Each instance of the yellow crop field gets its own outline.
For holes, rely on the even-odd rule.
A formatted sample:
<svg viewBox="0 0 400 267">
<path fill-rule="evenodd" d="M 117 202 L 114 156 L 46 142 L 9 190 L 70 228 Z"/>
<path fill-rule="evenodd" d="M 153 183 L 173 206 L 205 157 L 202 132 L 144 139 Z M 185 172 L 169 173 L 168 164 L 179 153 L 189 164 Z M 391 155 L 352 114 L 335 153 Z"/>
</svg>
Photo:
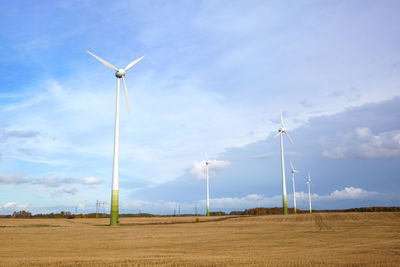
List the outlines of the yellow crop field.
<svg viewBox="0 0 400 267">
<path fill-rule="evenodd" d="M 227 266 L 400 266 L 400 213 L 391 213 L 332 213 L 289 215 L 222 217 L 172 217 L 150 218 L 122 218 L 120 227 L 107 227 L 108 219 L 0 219 L 0 266 L 7 266 Z"/>
</svg>

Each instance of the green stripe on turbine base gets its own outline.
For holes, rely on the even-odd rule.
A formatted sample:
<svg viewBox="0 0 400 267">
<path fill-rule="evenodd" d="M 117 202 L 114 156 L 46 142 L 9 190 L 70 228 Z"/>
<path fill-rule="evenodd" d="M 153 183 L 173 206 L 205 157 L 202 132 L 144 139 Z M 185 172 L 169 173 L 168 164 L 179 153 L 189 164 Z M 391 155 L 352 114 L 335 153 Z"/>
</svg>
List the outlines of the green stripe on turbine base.
<svg viewBox="0 0 400 267">
<path fill-rule="evenodd" d="M 283 196 L 283 214 L 287 215 L 288 213 L 287 205 L 287 201 L 286 196 Z"/>
<path fill-rule="evenodd" d="M 117 190 L 112 190 L 111 208 L 110 225 L 111 226 L 118 226 L 119 224 L 119 218 L 118 220 L 119 212 L 119 191 Z"/>
<path fill-rule="evenodd" d="M 207 216 L 210 216 L 209 206 L 207 204 L 207 212 L 206 210 Z"/>
<path fill-rule="evenodd" d="M 296 206 L 294 206 L 294 214 L 297 214 L 296 210 Z"/>
</svg>

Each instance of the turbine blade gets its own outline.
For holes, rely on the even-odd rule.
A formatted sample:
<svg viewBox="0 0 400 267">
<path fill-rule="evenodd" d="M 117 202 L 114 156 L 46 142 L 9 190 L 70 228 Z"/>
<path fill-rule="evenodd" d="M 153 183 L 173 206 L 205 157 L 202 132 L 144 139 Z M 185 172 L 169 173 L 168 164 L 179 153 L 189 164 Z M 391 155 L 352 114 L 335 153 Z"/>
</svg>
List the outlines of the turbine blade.
<svg viewBox="0 0 400 267">
<path fill-rule="evenodd" d="M 285 133 L 292 144 L 294 143 L 291 137 L 290 136 L 286 130 Z"/>
<path fill-rule="evenodd" d="M 105 65 L 110 68 L 116 71 L 118 71 L 118 68 L 117 68 L 111 64 L 97 56 L 89 51 L 87 51 L 88 53 L 97 59 Z"/>
<path fill-rule="evenodd" d="M 281 110 L 281 128 L 284 128 L 283 116 L 283 112 Z"/>
<path fill-rule="evenodd" d="M 128 108 L 128 113 L 130 113 L 130 110 L 129 97 L 125 81 L 124 77 L 122 77 L 124 89 L 126 100 Z"/>
<path fill-rule="evenodd" d="M 282 134 L 282 132 L 278 132 L 274 137 L 275 138 L 281 134 Z"/>
<path fill-rule="evenodd" d="M 139 58 L 130 63 L 125 67 L 125 71 L 127 71 L 137 63 L 145 57 L 143 56 Z"/>
<path fill-rule="evenodd" d="M 208 156 L 206 152 L 205 153 L 206 161 L 208 161 Z"/>
<path fill-rule="evenodd" d="M 290 163 L 292 171 L 296 171 L 295 170 L 293 166 L 291 160 Z"/>
</svg>

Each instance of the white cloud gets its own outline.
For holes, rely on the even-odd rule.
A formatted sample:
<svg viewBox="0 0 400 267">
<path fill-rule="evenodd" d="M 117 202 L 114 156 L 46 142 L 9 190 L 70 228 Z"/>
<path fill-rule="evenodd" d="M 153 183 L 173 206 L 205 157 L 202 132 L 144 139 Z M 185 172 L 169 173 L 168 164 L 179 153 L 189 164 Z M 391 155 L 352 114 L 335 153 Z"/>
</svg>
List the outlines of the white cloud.
<svg viewBox="0 0 400 267">
<path fill-rule="evenodd" d="M 93 185 L 102 183 L 102 180 L 98 178 L 92 177 L 86 177 L 81 179 L 81 183 L 85 185 Z"/>
<path fill-rule="evenodd" d="M 209 166 L 208 169 L 209 173 L 209 177 L 215 177 L 217 173 L 218 172 L 226 168 L 231 165 L 231 163 L 227 161 L 217 160 L 210 160 Z M 190 174 L 200 179 L 205 179 L 206 173 L 206 166 L 205 161 L 200 161 L 202 162 L 193 162 L 192 166 L 190 168 Z"/>
<path fill-rule="evenodd" d="M 396 157 L 400 156 L 400 131 L 398 130 L 383 132 L 377 135 L 373 134 L 369 128 L 365 127 L 363 127 L 350 130 L 345 133 L 340 133 L 334 138 L 323 137 L 319 141 L 323 149 L 322 153 L 324 156 L 335 159 L 344 159 L 350 157 L 375 158 Z"/>
<path fill-rule="evenodd" d="M 214 198 L 210 200 L 211 206 L 215 209 L 241 209 L 259 207 L 280 207 L 282 204 L 282 195 L 277 195 L 270 197 L 257 194 L 250 194 L 240 198 L 234 197 Z M 328 201 L 349 200 L 367 200 L 386 197 L 385 194 L 367 191 L 361 188 L 347 187 L 341 190 L 336 190 L 328 195 L 319 195 L 312 192 L 312 200 L 319 203 Z M 305 207 L 308 205 L 308 193 L 302 192 L 296 192 L 296 199 L 299 204 Z M 288 202 L 290 203 L 293 198 L 293 194 L 288 194 Z M 205 200 L 201 200 L 202 206 L 205 202 Z"/>
<path fill-rule="evenodd" d="M 342 190 L 336 190 L 329 195 L 330 200 L 331 199 L 357 199 L 364 199 L 376 196 L 379 194 L 376 192 L 371 192 L 364 190 L 360 188 L 351 187 L 347 187 Z"/>
<path fill-rule="evenodd" d="M 28 208 L 30 204 L 29 203 L 23 204 L 18 204 L 14 202 L 8 202 L 2 205 L 0 205 L 0 210 L 7 210 L 16 209 L 20 210 Z"/>
</svg>

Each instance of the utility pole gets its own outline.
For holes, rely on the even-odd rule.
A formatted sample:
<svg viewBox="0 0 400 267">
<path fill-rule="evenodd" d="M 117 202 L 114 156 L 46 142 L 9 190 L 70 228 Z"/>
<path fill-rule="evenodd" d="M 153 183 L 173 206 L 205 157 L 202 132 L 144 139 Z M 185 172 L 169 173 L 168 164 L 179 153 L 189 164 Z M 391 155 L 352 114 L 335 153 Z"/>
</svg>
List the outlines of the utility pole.
<svg viewBox="0 0 400 267">
<path fill-rule="evenodd" d="M 97 201 L 96 199 L 96 220 L 98 217 L 99 203 L 98 199 Z"/>
</svg>

